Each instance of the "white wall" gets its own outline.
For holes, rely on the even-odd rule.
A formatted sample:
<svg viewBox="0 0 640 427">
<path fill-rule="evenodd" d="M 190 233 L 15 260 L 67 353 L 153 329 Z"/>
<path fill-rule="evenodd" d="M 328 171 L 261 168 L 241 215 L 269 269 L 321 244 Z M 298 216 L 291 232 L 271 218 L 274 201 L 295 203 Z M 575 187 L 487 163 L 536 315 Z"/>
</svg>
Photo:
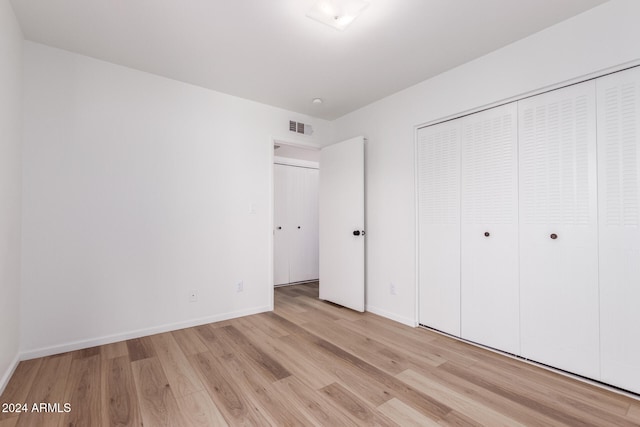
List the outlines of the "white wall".
<svg viewBox="0 0 640 427">
<path fill-rule="evenodd" d="M 415 126 L 553 85 L 615 66 L 640 59 L 640 24 L 640 2 L 633 0 L 613 0 L 608 3 L 457 68 L 372 104 L 335 121 L 336 141 L 358 135 L 365 135 L 368 139 L 366 150 L 367 172 L 367 309 L 412 325 L 416 319 L 416 246 L 414 162 L 414 132 Z M 390 295 L 389 283 L 395 283 L 397 295 Z"/>
<path fill-rule="evenodd" d="M 17 364 L 19 347 L 19 308 L 20 286 L 20 234 L 21 160 L 22 76 L 22 55 L 23 37 L 10 4 L 8 0 L 0 0 L 0 220 L 0 395 L 5 387 L 11 373 Z"/>
<path fill-rule="evenodd" d="M 327 139 L 332 126 L 327 122 L 26 41 L 25 50 L 22 338 L 23 357 L 27 358 L 270 309 L 272 302 L 272 216 L 271 179 L 273 168 L 273 138 L 317 144 Z M 314 125 L 314 137 L 296 136 L 288 132 L 289 118 Z M 198 290 L 198 303 L 189 303 L 190 290 Z M 236 294 L 236 282 L 244 281 L 244 291 Z"/>
</svg>

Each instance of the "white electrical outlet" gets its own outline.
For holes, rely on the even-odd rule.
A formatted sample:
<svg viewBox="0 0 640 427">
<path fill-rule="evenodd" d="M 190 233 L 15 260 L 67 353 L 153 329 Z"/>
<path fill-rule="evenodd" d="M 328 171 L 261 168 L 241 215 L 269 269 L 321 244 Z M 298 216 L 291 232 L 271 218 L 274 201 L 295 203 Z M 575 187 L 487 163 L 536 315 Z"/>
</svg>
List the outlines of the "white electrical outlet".
<svg viewBox="0 0 640 427">
<path fill-rule="evenodd" d="M 244 288 L 243 281 L 239 281 L 236 285 L 236 292 L 243 292 Z"/>
<path fill-rule="evenodd" d="M 395 284 L 391 283 L 390 283 L 389 287 L 389 291 L 391 295 L 397 295 L 396 287 Z"/>
<path fill-rule="evenodd" d="M 198 295 L 197 290 L 191 290 L 189 296 L 189 301 L 192 302 L 197 302 L 198 298 Z"/>
</svg>

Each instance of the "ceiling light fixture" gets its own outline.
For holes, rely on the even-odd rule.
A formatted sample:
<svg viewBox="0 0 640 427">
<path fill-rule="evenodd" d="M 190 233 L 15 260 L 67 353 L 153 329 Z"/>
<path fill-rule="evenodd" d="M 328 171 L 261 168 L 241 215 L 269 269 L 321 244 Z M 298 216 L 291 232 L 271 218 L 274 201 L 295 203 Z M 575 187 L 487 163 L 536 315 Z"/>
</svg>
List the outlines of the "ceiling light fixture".
<svg viewBox="0 0 640 427">
<path fill-rule="evenodd" d="M 339 30 L 342 30 L 355 20 L 368 6 L 370 2 L 363 0 L 318 0 L 307 14 L 308 17 Z"/>
<path fill-rule="evenodd" d="M 313 104 L 318 105 L 322 104 L 323 102 L 324 101 L 320 98 L 314 98 L 312 101 Z"/>
</svg>

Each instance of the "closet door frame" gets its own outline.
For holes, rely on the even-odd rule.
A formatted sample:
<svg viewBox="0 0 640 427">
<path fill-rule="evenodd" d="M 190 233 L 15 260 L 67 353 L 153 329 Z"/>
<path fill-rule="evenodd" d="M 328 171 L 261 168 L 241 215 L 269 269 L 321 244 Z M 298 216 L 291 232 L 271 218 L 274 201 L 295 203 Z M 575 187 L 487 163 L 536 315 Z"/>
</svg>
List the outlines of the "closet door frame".
<svg viewBox="0 0 640 427">
<path fill-rule="evenodd" d="M 316 174 L 315 179 L 317 180 L 319 173 L 319 163 L 317 162 L 287 158 L 274 156 L 273 167 L 274 172 L 273 177 L 273 224 L 272 228 L 273 242 L 272 246 L 273 250 L 273 269 L 272 280 L 273 286 L 285 285 L 293 283 L 309 281 L 318 279 L 318 269 L 317 264 L 311 268 L 312 261 L 299 256 L 305 264 L 298 269 L 301 279 L 299 280 L 292 280 L 290 263 L 291 261 L 291 247 L 301 238 L 295 233 L 299 230 L 295 227 L 301 226 L 301 232 L 308 234 L 307 226 L 303 225 L 302 223 L 298 224 L 291 208 L 291 200 L 289 200 L 291 194 L 291 190 L 295 185 L 302 185 L 307 184 L 306 173 L 304 183 L 297 182 L 293 182 L 291 177 L 297 170 L 313 170 Z M 286 185 L 287 189 L 286 211 L 287 213 L 286 224 L 280 224 L 276 223 L 277 219 L 276 210 L 278 209 L 275 202 L 277 182 L 276 181 L 276 168 L 282 168 L 286 171 L 287 179 Z M 277 258 L 276 244 L 277 233 L 281 234 L 280 238 L 287 240 L 287 248 L 288 278 L 287 282 L 277 283 L 276 278 L 276 263 L 280 261 Z M 315 226 L 311 227 L 318 233 L 317 211 L 315 217 L 310 219 L 315 221 Z M 317 243 L 318 239 L 316 235 L 315 242 Z M 319 251 L 315 249 L 315 255 Z M 301 187 L 300 191 L 305 191 Z M 282 226 L 282 230 L 277 228 Z M 315 204 L 317 210 L 317 201 Z"/>
</svg>

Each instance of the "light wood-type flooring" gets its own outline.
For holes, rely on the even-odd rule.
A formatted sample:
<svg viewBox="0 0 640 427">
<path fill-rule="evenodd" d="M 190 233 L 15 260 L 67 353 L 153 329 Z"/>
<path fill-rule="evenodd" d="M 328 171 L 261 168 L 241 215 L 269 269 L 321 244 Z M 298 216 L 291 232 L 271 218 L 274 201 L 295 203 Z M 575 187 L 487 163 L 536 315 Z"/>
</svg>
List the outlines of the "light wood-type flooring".
<svg viewBox="0 0 640 427">
<path fill-rule="evenodd" d="M 0 414 L 0 426 L 222 426 L 226 425 L 275 426 L 323 425 L 328 426 L 382 425 L 387 426 L 475 425 L 494 426 L 640 426 L 640 401 L 614 393 L 502 355 L 419 328 L 410 328 L 369 313 L 361 314 L 318 300 L 318 283 L 278 288 L 275 293 L 275 311 L 38 359 L 21 362 L 1 399 L 0 403 L 54 403 L 71 403 L 70 413 Z"/>
</svg>

